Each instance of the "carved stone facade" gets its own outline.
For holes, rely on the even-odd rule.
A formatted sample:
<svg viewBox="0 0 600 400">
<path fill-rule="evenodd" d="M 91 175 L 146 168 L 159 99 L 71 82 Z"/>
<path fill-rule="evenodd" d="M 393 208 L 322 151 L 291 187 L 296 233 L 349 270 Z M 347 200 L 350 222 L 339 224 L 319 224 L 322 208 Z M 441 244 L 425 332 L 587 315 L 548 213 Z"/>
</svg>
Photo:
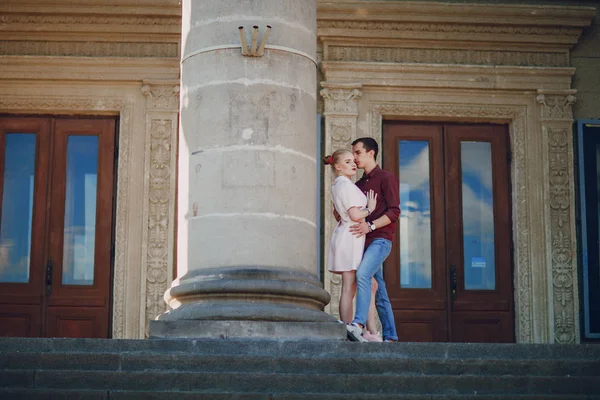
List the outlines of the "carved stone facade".
<svg viewBox="0 0 600 400">
<path fill-rule="evenodd" d="M 358 112 L 358 100 L 362 94 L 360 84 L 346 84 L 330 85 L 322 82 L 323 89 L 319 92 L 324 100 L 325 131 L 327 136 L 325 144 L 325 153 L 329 155 L 338 149 L 350 149 L 352 140 L 356 137 L 356 127 Z M 341 294 L 341 275 L 331 273 L 325 268 L 324 279 L 325 289 L 330 293 L 332 300 L 325 310 L 339 319 L 339 301 Z M 324 169 L 325 190 L 324 195 L 325 213 L 330 215 L 332 200 L 332 194 L 329 188 L 334 176 L 330 167 Z M 337 223 L 330 218 L 326 218 L 324 224 L 325 250 L 324 255 L 325 265 L 327 265 L 329 240 Z"/>
<path fill-rule="evenodd" d="M 557 92 L 540 90 L 537 99 L 540 106 L 540 119 L 546 155 L 547 197 L 546 210 L 549 220 L 548 228 L 549 248 L 548 274 L 552 284 L 552 316 L 551 320 L 553 341 L 557 343 L 573 343 L 578 341 L 579 323 L 578 309 L 577 262 L 575 237 L 574 184 L 573 161 L 572 105 L 575 101 L 574 90 Z"/>
<path fill-rule="evenodd" d="M 572 121 L 571 105 L 575 99 L 569 84 L 575 69 L 569 67 L 568 46 L 574 44 L 593 14 L 591 9 L 570 7 L 558 8 L 545 15 L 553 21 L 536 21 L 534 6 L 523 8 L 500 6 L 397 3 L 362 4 L 360 11 L 351 12 L 353 5 L 328 3 L 319 9 L 319 37 L 322 42 L 326 128 L 325 150 L 349 146 L 350 142 L 360 136 L 371 136 L 381 143 L 383 119 L 429 121 L 505 123 L 509 125 L 512 159 L 511 166 L 515 325 L 517 343 L 546 342 L 571 343 L 579 341 L 577 275 L 574 212 Z M 334 221 L 330 211 L 330 196 L 326 193 L 331 181 L 327 175 L 324 183 L 325 249 Z M 332 290 L 331 312 L 336 314 L 339 301 L 339 282 L 334 276 L 324 284 Z M 346 93 L 333 96 L 330 88 L 346 87 Z M 352 87 L 360 89 L 360 99 L 348 95 Z M 435 15 L 431 23 L 422 23 L 424 13 Z M 486 24 L 471 24 L 475 17 Z M 462 40 L 468 40 L 474 45 L 462 46 Z M 456 8 L 450 16 L 446 7 Z M 338 110 L 352 110 L 345 115 Z"/>
<path fill-rule="evenodd" d="M 34 5 L 8 0 L 0 4 L 2 35 L 0 42 L 0 63 L 3 73 L 0 79 L 0 113 L 33 115 L 38 114 L 94 116 L 111 115 L 118 119 L 118 153 L 112 303 L 112 338 L 144 338 L 148 322 L 164 310 L 165 304 L 162 297 L 173 276 L 175 185 L 179 74 L 180 6 L 178 1 L 124 0 L 119 2 L 119 13 L 114 12 L 114 2 L 90 0 L 85 2 L 40 0 Z M 140 6 L 145 8 L 145 15 L 139 15 Z"/>
<path fill-rule="evenodd" d="M 145 169 L 148 173 L 144 190 L 147 201 L 144 214 L 147 215 L 144 232 L 147 232 L 147 237 L 143 246 L 142 263 L 145 273 L 145 278 L 142 283 L 145 287 L 145 337 L 149 337 L 149 322 L 167 309 L 163 296 L 172 283 L 174 254 L 174 235 L 176 192 L 177 141 L 179 85 L 177 81 L 171 82 L 146 82 L 141 91 L 146 97 L 146 136 L 148 140 L 145 153 L 148 161 Z"/>
<path fill-rule="evenodd" d="M 325 153 L 350 146 L 351 141 L 363 135 L 381 140 L 382 120 L 393 119 L 504 123 L 509 125 L 512 160 L 511 167 L 515 321 L 517 342 L 579 342 L 572 129 L 572 106 L 576 96 L 570 85 L 575 70 L 569 67 L 569 51 L 595 13 L 588 7 L 553 7 L 468 4 L 441 4 L 433 2 L 323 2 L 318 7 L 319 61 L 324 82 L 321 90 L 325 119 Z M 181 7 L 178 0 L 37 0 L 35 4 L 14 0 L 4 0 L 0 6 L 2 37 L 0 41 L 0 112 L 10 114 L 113 115 L 119 122 L 112 338 L 140 338 L 147 335 L 147 322 L 166 309 L 162 296 L 173 278 L 175 238 L 174 227 Z M 324 258 L 334 224 L 331 216 L 330 169 L 324 170 Z M 326 310 L 337 317 L 341 283 L 338 276 L 325 273 L 324 282 L 333 299 Z"/>
</svg>

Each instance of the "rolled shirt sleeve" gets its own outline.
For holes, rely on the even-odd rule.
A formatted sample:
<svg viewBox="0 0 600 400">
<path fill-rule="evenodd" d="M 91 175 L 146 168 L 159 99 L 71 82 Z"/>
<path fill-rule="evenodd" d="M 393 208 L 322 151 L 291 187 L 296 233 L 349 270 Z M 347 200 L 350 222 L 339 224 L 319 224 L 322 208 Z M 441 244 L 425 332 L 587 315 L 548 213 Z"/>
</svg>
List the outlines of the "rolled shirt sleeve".
<svg viewBox="0 0 600 400">
<path fill-rule="evenodd" d="M 386 200 L 387 204 L 387 209 L 384 215 L 387 215 L 391 222 L 395 221 L 399 218 L 400 214 L 400 210 L 399 189 L 399 183 L 397 179 L 394 175 L 390 173 L 386 173 L 384 179 L 382 183 L 382 191 Z"/>
</svg>

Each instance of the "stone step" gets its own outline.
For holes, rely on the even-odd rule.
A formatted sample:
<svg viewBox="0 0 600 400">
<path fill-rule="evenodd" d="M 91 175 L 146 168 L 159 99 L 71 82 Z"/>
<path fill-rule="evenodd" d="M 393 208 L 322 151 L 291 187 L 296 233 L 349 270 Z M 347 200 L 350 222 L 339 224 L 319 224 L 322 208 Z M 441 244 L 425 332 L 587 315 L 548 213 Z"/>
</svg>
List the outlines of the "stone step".
<svg viewBox="0 0 600 400">
<path fill-rule="evenodd" d="M 423 376 L 412 376 L 392 374 L 361 374 L 360 376 L 347 374 L 272 374 L 266 373 L 208 372 L 196 373 L 173 371 L 82 371 L 60 370 L 0 370 L 0 387 L 18 388 L 90 390 L 179 391 L 249 393 L 338 393 L 367 394 L 371 393 L 392 394 L 473 394 L 504 395 L 509 394 L 572 395 L 599 394 L 600 377 L 470 376 L 427 375 Z"/>
<path fill-rule="evenodd" d="M 600 376 L 600 360 L 575 360 L 475 359 L 423 359 L 385 356 L 364 358 L 360 359 L 335 356 L 317 357 L 289 355 L 275 357 L 270 356 L 223 355 L 219 356 L 201 354 L 127 353 L 82 353 L 60 352 L 37 353 L 7 352 L 0 357 L 0 369 L 43 370 L 146 371 L 231 372 L 299 373 L 314 374 L 363 374 L 436 375 L 522 376 Z"/>
<path fill-rule="evenodd" d="M 421 343 L 381 343 L 218 340 L 105 340 L 83 339 L 0 339 L 0 398 L 91 399 L 164 399 L 239 399 L 243 398 L 270 399 L 432 399 L 440 398 L 517 399 L 600 399 L 600 346 L 584 345 L 544 345 Z"/>
<path fill-rule="evenodd" d="M 507 396 L 470 394 L 458 395 L 426 395 L 394 394 L 390 395 L 382 394 L 333 394 L 307 393 L 297 394 L 285 393 L 275 394 L 255 393 L 233 394 L 229 392 L 217 393 L 202 393 L 186 391 L 171 392 L 159 391 L 122 391 L 116 390 L 102 391 L 80 390 L 24 389 L 5 389 L 2 393 L 2 400 L 50 400 L 54 399 L 67 400 L 195 400 L 338 400 L 465 400 L 470 399 L 483 400 L 600 400 L 600 396 L 576 395 L 571 395 L 567 398 L 563 395 L 511 395 Z"/>
<path fill-rule="evenodd" d="M 336 342 L 268 340 L 127 340 L 99 339 L 52 339 L 20 338 L 0 338 L 0 355 L 7 352 L 38 353 L 42 352 L 67 353 L 133 353 L 148 352 L 154 354 L 169 353 L 167 354 L 244 355 L 251 356 L 266 355 L 281 356 L 293 354 L 298 356 L 325 357 L 329 356 L 358 358 L 375 357 L 391 357 L 439 359 L 513 359 L 536 360 L 542 359 L 569 360 L 600 360 L 600 346 L 588 344 L 560 345 L 552 344 L 492 344 L 470 343 L 362 343 L 343 341 Z"/>
</svg>

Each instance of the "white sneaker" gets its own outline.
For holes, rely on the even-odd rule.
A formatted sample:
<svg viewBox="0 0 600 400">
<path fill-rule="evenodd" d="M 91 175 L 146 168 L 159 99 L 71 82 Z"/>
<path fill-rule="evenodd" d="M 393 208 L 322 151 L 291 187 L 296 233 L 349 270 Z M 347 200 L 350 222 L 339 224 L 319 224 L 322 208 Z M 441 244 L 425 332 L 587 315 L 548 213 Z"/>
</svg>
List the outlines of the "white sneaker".
<svg viewBox="0 0 600 400">
<path fill-rule="evenodd" d="M 353 324 L 346 324 L 347 334 L 348 337 L 351 341 L 366 342 L 368 341 L 362 336 L 362 328 L 355 323 L 351 323 Z"/>
</svg>

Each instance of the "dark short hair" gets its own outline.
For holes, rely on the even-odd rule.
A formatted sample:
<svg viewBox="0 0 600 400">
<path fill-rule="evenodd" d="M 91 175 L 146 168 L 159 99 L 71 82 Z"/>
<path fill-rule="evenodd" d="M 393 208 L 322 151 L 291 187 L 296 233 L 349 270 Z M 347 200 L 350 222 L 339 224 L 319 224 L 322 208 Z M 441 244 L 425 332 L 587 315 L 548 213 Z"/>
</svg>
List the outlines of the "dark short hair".
<svg viewBox="0 0 600 400">
<path fill-rule="evenodd" d="M 362 137 L 357 139 L 352 142 L 352 146 L 354 146 L 359 143 L 362 143 L 364 148 L 367 152 L 373 150 L 374 152 L 374 157 L 376 160 L 378 153 L 378 148 L 379 148 L 378 144 L 376 140 L 370 137 Z"/>
</svg>

